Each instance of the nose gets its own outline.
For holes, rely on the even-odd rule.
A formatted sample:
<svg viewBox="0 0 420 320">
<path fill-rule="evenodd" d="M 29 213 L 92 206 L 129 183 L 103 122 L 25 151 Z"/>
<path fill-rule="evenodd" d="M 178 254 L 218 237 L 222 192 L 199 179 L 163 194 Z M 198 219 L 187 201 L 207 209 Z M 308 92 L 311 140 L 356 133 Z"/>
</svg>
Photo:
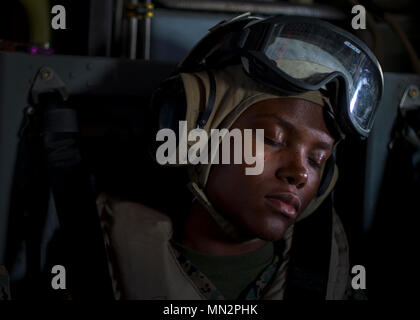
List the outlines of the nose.
<svg viewBox="0 0 420 320">
<path fill-rule="evenodd" d="M 283 154 L 284 157 L 278 162 L 282 164 L 277 170 L 276 173 L 276 177 L 281 180 L 289 184 L 294 185 L 299 189 L 305 186 L 308 180 L 308 171 L 304 164 L 302 156 L 297 152 L 287 156 Z M 284 159 L 287 157 L 289 159 Z"/>
</svg>

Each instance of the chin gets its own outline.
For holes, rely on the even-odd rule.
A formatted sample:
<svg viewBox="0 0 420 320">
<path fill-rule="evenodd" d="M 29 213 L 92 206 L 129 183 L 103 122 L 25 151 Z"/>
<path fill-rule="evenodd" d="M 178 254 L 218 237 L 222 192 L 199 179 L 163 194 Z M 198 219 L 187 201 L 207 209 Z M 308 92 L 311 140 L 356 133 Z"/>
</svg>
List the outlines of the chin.
<svg viewBox="0 0 420 320">
<path fill-rule="evenodd" d="M 272 212 L 271 210 L 256 208 L 255 207 L 250 210 L 245 210 L 241 211 L 241 215 L 231 216 L 232 220 L 236 222 L 237 225 L 247 233 L 251 234 L 262 240 L 274 242 L 282 239 L 288 229 L 296 220 L 288 218 L 281 214 Z"/>
<path fill-rule="evenodd" d="M 267 230 L 269 231 L 264 231 L 259 237 L 260 239 L 273 242 L 281 240 L 284 236 L 285 232 L 284 230 L 275 230 L 277 231 L 271 230 Z"/>
<path fill-rule="evenodd" d="M 251 228 L 254 230 L 249 230 L 255 235 L 262 240 L 274 242 L 280 240 L 284 237 L 285 233 L 289 226 L 290 225 L 286 225 L 283 221 L 278 221 L 274 222 L 267 222 L 263 225 L 258 225 L 257 228 Z"/>
</svg>

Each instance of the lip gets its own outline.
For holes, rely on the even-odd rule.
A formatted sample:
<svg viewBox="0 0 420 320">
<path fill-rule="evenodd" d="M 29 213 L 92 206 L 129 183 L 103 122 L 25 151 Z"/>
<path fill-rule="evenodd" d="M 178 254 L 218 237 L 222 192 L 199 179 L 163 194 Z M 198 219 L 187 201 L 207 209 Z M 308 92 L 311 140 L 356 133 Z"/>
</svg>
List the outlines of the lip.
<svg viewBox="0 0 420 320">
<path fill-rule="evenodd" d="M 274 194 L 265 196 L 265 197 L 270 206 L 275 210 L 290 218 L 295 218 L 299 209 L 301 205 L 299 198 L 295 195 L 291 193 L 278 193 Z"/>
</svg>

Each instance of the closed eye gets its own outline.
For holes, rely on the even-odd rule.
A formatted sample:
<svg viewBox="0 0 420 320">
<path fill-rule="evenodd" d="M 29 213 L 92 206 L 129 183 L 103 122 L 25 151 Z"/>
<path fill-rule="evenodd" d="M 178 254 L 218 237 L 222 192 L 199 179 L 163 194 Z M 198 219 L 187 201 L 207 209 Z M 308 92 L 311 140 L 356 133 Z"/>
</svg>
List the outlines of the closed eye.
<svg viewBox="0 0 420 320">
<path fill-rule="evenodd" d="M 284 144 L 283 142 L 279 142 L 269 138 L 265 137 L 264 138 L 264 142 L 268 145 L 270 145 L 276 147 L 283 146 Z"/>
<path fill-rule="evenodd" d="M 316 167 L 314 168 L 320 169 L 322 167 L 322 163 L 318 161 L 311 158 L 308 159 L 308 160 L 311 166 Z"/>
</svg>

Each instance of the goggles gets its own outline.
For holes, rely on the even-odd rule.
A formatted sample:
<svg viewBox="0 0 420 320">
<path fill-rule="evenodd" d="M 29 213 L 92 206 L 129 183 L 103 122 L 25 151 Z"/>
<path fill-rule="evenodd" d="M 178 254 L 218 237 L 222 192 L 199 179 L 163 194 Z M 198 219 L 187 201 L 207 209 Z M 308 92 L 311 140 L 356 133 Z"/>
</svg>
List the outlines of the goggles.
<svg viewBox="0 0 420 320">
<path fill-rule="evenodd" d="M 375 113 L 383 92 L 383 74 L 378 61 L 366 45 L 350 33 L 329 23 L 314 18 L 274 16 L 266 19 L 258 19 L 247 17 L 225 22 L 213 28 L 210 33 L 194 51 L 203 50 L 203 43 L 208 38 L 219 39 L 220 43 L 200 62 L 202 66 L 215 67 L 228 57 L 239 57 L 244 68 L 250 77 L 268 87 L 285 94 L 292 94 L 320 90 L 327 95 L 333 107 L 334 118 L 343 134 L 355 134 L 362 138 L 366 138 L 372 129 Z M 238 20 L 242 22 L 240 29 L 228 28 L 229 24 L 238 24 Z M 190 62 L 188 56 L 181 66 L 186 66 Z M 198 63 L 196 51 L 191 55 Z M 220 29 L 229 31 L 221 36 Z"/>
</svg>

